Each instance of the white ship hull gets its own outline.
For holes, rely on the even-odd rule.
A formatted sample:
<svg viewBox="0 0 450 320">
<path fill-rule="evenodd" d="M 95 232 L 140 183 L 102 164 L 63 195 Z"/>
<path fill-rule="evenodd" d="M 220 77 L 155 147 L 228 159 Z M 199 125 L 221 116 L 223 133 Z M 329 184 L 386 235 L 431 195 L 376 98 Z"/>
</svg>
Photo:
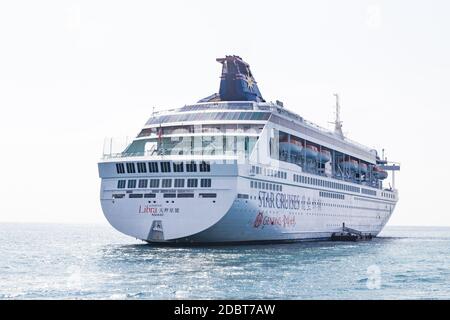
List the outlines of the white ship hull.
<svg viewBox="0 0 450 320">
<path fill-rule="evenodd" d="M 195 195 L 191 198 L 164 198 L 165 193 L 157 192 L 155 198 L 129 198 L 129 194 L 119 199 L 112 196 L 119 191 L 114 189 L 114 183 L 108 184 L 108 179 L 104 180 L 102 187 L 102 208 L 106 218 L 118 231 L 138 239 L 150 242 L 201 243 L 274 242 L 282 241 L 327 240 L 333 233 L 341 231 L 343 225 L 374 236 L 378 235 L 389 219 L 394 209 L 396 200 L 378 196 L 369 196 L 348 192 L 337 192 L 332 188 L 322 188 L 300 183 L 288 183 L 280 178 L 272 178 L 256 175 L 239 175 L 252 169 L 247 165 L 224 165 L 219 164 L 211 166 L 219 175 L 211 175 L 215 187 L 207 190 L 201 188 L 188 190 Z M 251 187 L 251 181 L 275 185 L 280 186 L 282 191 L 266 190 Z M 153 190 L 139 189 L 132 192 L 142 194 Z M 213 198 L 199 196 L 204 193 L 217 195 Z M 332 195 L 338 195 L 344 199 L 331 198 Z M 332 180 L 321 176 L 322 181 Z M 179 178 L 181 175 L 171 175 Z M 169 192 L 178 192 L 173 189 Z"/>
</svg>

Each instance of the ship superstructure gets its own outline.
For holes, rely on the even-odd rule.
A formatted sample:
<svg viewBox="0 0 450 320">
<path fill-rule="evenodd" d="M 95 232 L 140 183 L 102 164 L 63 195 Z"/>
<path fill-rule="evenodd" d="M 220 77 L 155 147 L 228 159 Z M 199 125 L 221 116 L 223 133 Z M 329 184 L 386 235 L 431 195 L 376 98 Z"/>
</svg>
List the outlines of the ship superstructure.
<svg viewBox="0 0 450 320">
<path fill-rule="evenodd" d="M 387 170 L 399 170 L 399 166 L 380 158 L 376 151 L 348 139 L 342 133 L 340 120 L 337 116 L 334 132 L 317 126 L 285 108 L 281 102 L 269 103 L 264 100 L 247 63 L 235 55 L 216 60 L 222 64 L 220 91 L 196 103 L 167 111 L 154 112 L 137 136 L 120 153 L 106 152 L 99 164 L 102 209 L 110 224 L 123 233 L 148 242 L 215 243 L 272 241 L 326 240 L 345 226 L 376 237 L 388 221 L 398 200 L 398 193 L 393 183 L 389 188 L 383 187 L 383 182 L 388 176 Z"/>
</svg>

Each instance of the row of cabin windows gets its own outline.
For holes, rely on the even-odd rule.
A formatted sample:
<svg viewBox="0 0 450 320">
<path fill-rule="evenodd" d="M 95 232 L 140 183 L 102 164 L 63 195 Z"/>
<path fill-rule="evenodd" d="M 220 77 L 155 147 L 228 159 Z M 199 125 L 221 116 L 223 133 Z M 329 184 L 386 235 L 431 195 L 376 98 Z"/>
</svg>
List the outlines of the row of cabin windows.
<svg viewBox="0 0 450 320">
<path fill-rule="evenodd" d="M 375 196 L 377 195 L 377 192 L 374 190 L 373 190 L 362 188 L 361 191 L 364 194 Z"/>
<path fill-rule="evenodd" d="M 119 189 L 124 189 L 125 187 L 131 189 L 136 188 L 136 184 L 140 188 L 159 188 L 160 184 L 160 179 L 138 179 L 140 180 L 132 179 L 127 180 L 118 180 L 117 187 Z M 200 188 L 211 188 L 211 179 L 207 178 L 201 178 L 200 181 Z M 185 188 L 185 179 L 173 179 L 174 183 L 173 184 L 175 188 Z M 198 187 L 198 179 L 189 178 L 187 181 L 187 188 L 194 188 Z M 161 184 L 161 188 L 172 188 L 172 179 L 162 179 Z"/>
<path fill-rule="evenodd" d="M 282 171 L 266 168 L 262 168 L 259 166 L 252 166 L 252 170 L 251 168 L 252 173 L 257 174 L 262 174 L 266 176 L 275 177 L 285 179 L 287 179 L 287 173 Z"/>
<path fill-rule="evenodd" d="M 337 182 L 333 182 L 324 180 L 321 179 L 308 177 L 300 175 L 294 174 L 293 177 L 294 182 L 308 184 L 317 186 L 330 188 L 334 189 L 347 191 L 351 192 L 360 193 L 360 188 L 354 186 L 343 184 Z"/>
<path fill-rule="evenodd" d="M 182 162 L 174 162 L 171 166 L 171 162 L 164 161 L 160 163 L 160 171 L 158 166 L 158 162 L 144 162 L 132 163 L 126 163 L 126 168 L 124 163 L 116 163 L 116 170 L 118 174 L 131 173 L 136 173 L 136 166 L 138 173 L 144 173 L 151 172 L 149 173 L 166 172 L 174 172 L 185 172 L 185 168 L 187 172 L 197 172 L 197 167 L 198 167 L 200 172 L 210 172 L 211 168 L 210 163 L 202 162 L 197 166 L 197 163 L 193 162 L 186 163 L 186 165 Z"/>
<path fill-rule="evenodd" d="M 256 189 L 268 190 L 273 191 L 277 191 L 281 192 L 282 190 L 282 186 L 277 184 L 270 183 L 258 181 L 250 181 L 250 187 Z"/>
<path fill-rule="evenodd" d="M 163 198 L 194 198 L 194 193 L 177 193 L 179 194 L 171 193 L 165 193 L 164 195 L 163 193 Z M 133 193 L 128 195 L 129 198 L 156 198 L 156 194 L 154 193 L 149 193 L 141 194 L 137 193 Z M 216 198 L 218 194 L 214 193 L 200 193 L 198 197 L 201 198 Z M 122 194 L 117 194 L 112 196 L 115 199 L 120 199 L 124 197 L 124 195 Z M 177 212 L 178 208 L 173 208 L 174 211 Z"/>
<path fill-rule="evenodd" d="M 328 198 L 339 199 L 344 200 L 345 198 L 346 197 L 342 194 L 333 193 L 329 192 L 322 192 L 322 191 L 318 194 L 322 197 L 326 197 Z"/>
</svg>

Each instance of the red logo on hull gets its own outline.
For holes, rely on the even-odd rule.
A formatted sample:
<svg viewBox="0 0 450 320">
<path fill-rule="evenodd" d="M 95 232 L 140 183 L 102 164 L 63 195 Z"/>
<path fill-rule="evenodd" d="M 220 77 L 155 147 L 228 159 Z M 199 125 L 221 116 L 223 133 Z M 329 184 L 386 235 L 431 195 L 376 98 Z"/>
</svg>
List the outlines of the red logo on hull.
<svg viewBox="0 0 450 320">
<path fill-rule="evenodd" d="M 255 220 L 254 223 L 254 227 L 257 228 L 262 224 L 263 220 L 263 214 L 261 210 L 257 215 Z"/>
</svg>

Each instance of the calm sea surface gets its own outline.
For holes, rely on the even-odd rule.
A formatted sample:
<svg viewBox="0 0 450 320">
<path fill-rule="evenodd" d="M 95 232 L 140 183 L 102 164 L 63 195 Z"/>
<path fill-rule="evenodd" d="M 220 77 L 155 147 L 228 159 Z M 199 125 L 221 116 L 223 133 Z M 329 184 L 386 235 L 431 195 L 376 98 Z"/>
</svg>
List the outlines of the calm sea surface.
<svg viewBox="0 0 450 320">
<path fill-rule="evenodd" d="M 163 248 L 148 245 L 122 235 L 108 226 L 41 224 L 0 224 L 0 299 L 244 299 L 450 299 L 450 228 L 431 228 L 387 227 L 379 238 L 368 242 L 348 243 L 323 242 L 275 245 L 262 245 L 223 247 Z"/>
</svg>

